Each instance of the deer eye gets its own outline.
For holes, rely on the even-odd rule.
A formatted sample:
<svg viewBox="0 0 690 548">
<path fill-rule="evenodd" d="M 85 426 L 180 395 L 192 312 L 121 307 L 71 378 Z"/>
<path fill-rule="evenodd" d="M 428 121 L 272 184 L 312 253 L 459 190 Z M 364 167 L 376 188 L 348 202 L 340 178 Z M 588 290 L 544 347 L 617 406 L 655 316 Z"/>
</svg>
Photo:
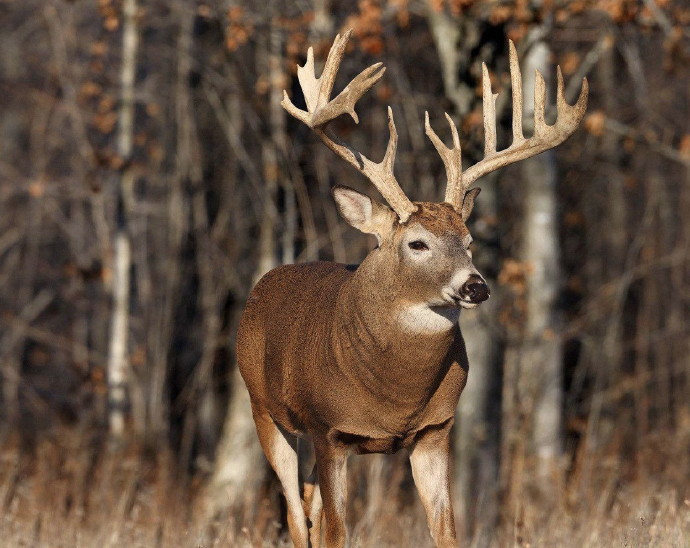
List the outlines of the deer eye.
<svg viewBox="0 0 690 548">
<path fill-rule="evenodd" d="M 413 241 L 408 244 L 409 248 L 416 251 L 422 251 L 427 250 L 429 249 L 427 245 L 423 241 L 417 240 Z"/>
</svg>

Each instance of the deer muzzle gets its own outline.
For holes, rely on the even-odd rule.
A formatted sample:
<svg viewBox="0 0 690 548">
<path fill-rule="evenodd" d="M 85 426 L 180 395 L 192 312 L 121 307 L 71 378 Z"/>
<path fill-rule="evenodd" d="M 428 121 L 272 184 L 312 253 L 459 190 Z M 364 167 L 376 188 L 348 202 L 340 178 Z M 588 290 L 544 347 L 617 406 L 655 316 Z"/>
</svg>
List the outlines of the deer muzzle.
<svg viewBox="0 0 690 548">
<path fill-rule="evenodd" d="M 486 301 L 490 296 L 490 291 L 488 286 L 482 277 L 473 273 L 468 279 L 462 287 L 460 292 L 462 298 L 476 304 Z"/>
</svg>

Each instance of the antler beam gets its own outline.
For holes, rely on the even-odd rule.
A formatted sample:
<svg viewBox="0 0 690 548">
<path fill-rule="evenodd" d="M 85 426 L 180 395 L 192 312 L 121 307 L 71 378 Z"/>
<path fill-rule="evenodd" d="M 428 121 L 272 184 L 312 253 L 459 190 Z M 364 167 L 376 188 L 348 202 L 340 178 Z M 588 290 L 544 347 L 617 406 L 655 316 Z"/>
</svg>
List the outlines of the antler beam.
<svg viewBox="0 0 690 548">
<path fill-rule="evenodd" d="M 522 78 L 514 44 L 510 40 L 509 47 L 513 111 L 513 141 L 509 148 L 496 152 L 496 129 L 495 106 L 497 95 L 492 93 L 489 75 L 485 64 L 482 65 L 483 75 L 483 112 L 485 139 L 485 158 L 462 173 L 460 146 L 455 125 L 447 113 L 446 116 L 452 129 L 454 146 L 452 150 L 445 147 L 430 125 L 427 113 L 425 122 L 426 132 L 442 158 L 445 165 L 448 179 L 446 190 L 445 201 L 457 208 L 461 207 L 464 196 L 469 187 L 479 178 L 504 166 L 529 158 L 554 147 L 565 141 L 578 127 L 586 111 L 588 94 L 588 81 L 584 78 L 580 95 L 575 105 L 569 106 L 565 100 L 563 77 L 559 66 L 557 70 L 558 81 L 557 94 L 557 121 L 551 126 L 546 124 L 544 114 L 546 99 L 545 83 L 542 75 L 536 70 L 534 106 L 534 134 L 529 140 L 523 137 L 522 120 L 523 99 L 522 94 Z"/>
<path fill-rule="evenodd" d="M 375 163 L 343 141 L 329 128 L 328 124 L 341 115 L 349 114 L 357 124 L 359 120 L 354 108 L 356 103 L 383 76 L 385 69 L 381 63 L 377 63 L 367 68 L 352 80 L 335 99 L 330 100 L 332 89 L 352 30 L 348 30 L 343 36 L 337 36 L 330 50 L 321 76 L 316 78 L 315 73 L 313 48 L 309 47 L 306 64 L 298 68 L 297 75 L 305 98 L 307 112 L 298 108 L 291 102 L 285 90 L 282 106 L 293 116 L 312 128 L 317 135 L 330 149 L 357 169 L 368 178 L 404 223 L 417 208 L 406 196 L 395 178 L 393 170 L 397 145 L 397 133 L 393 118 L 392 109 L 388 108 L 390 138 L 384 158 L 380 163 Z"/>
</svg>

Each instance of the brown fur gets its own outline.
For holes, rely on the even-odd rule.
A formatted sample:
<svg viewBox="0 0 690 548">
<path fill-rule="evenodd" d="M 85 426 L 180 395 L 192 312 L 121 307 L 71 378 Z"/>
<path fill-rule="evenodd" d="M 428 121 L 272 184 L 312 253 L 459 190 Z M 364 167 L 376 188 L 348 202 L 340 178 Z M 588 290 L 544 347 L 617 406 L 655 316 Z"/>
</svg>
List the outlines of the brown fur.
<svg viewBox="0 0 690 548">
<path fill-rule="evenodd" d="M 237 340 L 237 361 L 248 388 L 259 435 L 266 451 L 279 430 L 285 437 L 299 436 L 311 438 L 315 446 L 321 491 L 326 517 L 326 547 L 341 547 L 345 541 L 344 510 L 337 505 L 338 497 L 345 497 L 338 480 L 348 453 L 391 453 L 403 448 L 423 447 L 448 449 L 447 435 L 467 376 L 468 366 L 464 343 L 457 323 L 439 333 L 409 333 L 399 328 L 396 315 L 399 308 L 428 298 L 425 292 L 449 272 L 414 272 L 395 262 L 406 230 L 419 225 L 442 238 L 451 256 L 468 231 L 460 215 L 448 204 L 417 203 L 418 209 L 405 224 L 390 224 L 380 247 L 371 252 L 359 267 L 326 262 L 281 266 L 266 274 L 252 291 L 240 323 Z M 430 525 L 440 546 L 455 545 L 455 534 L 452 526 L 452 508 L 442 508 L 443 522 L 435 522 L 430 511 Z M 304 536 L 292 530 L 293 543 L 300 548 Z M 269 420 L 278 427 L 259 426 Z M 442 440 L 430 445 L 425 439 Z M 326 471 L 336 469 L 335 477 Z"/>
<path fill-rule="evenodd" d="M 453 207 L 453 206 L 447 203 L 439 203 L 417 202 L 418 210 L 414 213 L 406 224 L 409 225 L 415 222 L 422 224 L 427 230 L 439 236 L 450 233 L 457 234 L 460 238 L 464 238 L 469 232 L 462 218 Z"/>
</svg>

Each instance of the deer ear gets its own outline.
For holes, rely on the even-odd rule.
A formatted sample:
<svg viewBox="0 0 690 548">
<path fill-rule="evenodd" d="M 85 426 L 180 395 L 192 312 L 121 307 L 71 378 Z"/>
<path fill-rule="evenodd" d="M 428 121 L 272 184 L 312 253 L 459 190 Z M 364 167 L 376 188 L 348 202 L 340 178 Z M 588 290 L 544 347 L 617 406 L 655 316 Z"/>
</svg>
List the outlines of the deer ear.
<svg viewBox="0 0 690 548">
<path fill-rule="evenodd" d="M 361 193 L 343 185 L 337 185 L 331 190 L 340 214 L 350 225 L 365 233 L 375 234 L 380 244 L 393 233 L 397 216 L 389 207 L 376 201 Z"/>
<path fill-rule="evenodd" d="M 479 194 L 481 189 L 477 187 L 470 190 L 465 193 L 463 200 L 461 211 L 461 215 L 464 222 L 467 221 L 473 209 L 474 205 L 474 201 Z"/>
</svg>

